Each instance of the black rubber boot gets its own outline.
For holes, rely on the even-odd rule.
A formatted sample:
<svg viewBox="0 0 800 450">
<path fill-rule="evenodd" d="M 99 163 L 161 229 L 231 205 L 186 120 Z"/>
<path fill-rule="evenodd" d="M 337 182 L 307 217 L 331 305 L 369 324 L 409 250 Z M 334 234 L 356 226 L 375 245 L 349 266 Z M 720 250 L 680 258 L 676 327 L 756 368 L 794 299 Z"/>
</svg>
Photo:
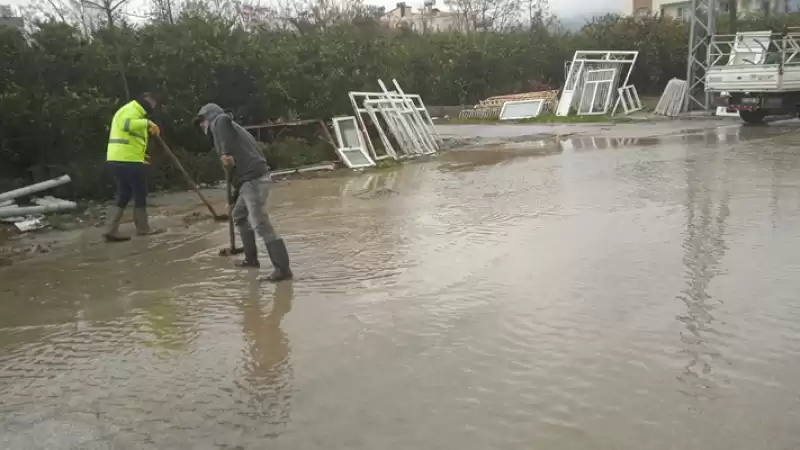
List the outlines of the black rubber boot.
<svg viewBox="0 0 800 450">
<path fill-rule="evenodd" d="M 109 243 L 124 242 L 128 241 L 132 238 L 125 236 L 118 235 L 118 229 L 124 214 L 124 208 L 114 207 L 109 211 L 108 220 L 108 226 L 106 231 L 103 235 L 105 241 Z"/>
<path fill-rule="evenodd" d="M 161 229 L 151 228 L 149 224 L 149 219 L 147 213 L 146 208 L 134 208 L 133 212 L 134 222 L 136 228 L 136 232 L 138 236 L 146 236 L 158 234 L 162 233 L 164 230 Z"/>
<path fill-rule="evenodd" d="M 235 267 L 246 268 L 260 268 L 260 263 L 258 259 L 258 254 L 255 234 L 253 230 L 249 228 L 243 228 L 239 228 L 245 259 L 235 263 Z"/>
<path fill-rule="evenodd" d="M 292 279 L 293 278 L 293 274 L 290 268 L 290 263 L 287 249 L 283 240 L 281 239 L 277 239 L 266 244 L 267 250 L 269 254 L 274 270 L 271 274 L 263 279 L 265 281 L 275 282 Z"/>
</svg>

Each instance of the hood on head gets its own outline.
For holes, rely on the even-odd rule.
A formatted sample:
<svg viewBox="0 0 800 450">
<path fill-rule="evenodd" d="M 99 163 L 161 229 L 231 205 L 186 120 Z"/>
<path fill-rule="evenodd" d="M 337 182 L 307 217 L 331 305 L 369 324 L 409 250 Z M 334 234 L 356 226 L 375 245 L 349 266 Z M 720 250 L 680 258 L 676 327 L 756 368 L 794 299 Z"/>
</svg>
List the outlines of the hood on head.
<svg viewBox="0 0 800 450">
<path fill-rule="evenodd" d="M 139 97 L 134 100 L 144 109 L 147 116 L 151 116 L 153 114 L 154 110 L 154 109 L 144 96 Z"/>
<path fill-rule="evenodd" d="M 209 103 L 201 107 L 196 116 L 196 120 L 199 121 L 206 120 L 210 122 L 217 117 L 225 113 L 223 109 L 218 105 L 214 103 Z"/>
</svg>

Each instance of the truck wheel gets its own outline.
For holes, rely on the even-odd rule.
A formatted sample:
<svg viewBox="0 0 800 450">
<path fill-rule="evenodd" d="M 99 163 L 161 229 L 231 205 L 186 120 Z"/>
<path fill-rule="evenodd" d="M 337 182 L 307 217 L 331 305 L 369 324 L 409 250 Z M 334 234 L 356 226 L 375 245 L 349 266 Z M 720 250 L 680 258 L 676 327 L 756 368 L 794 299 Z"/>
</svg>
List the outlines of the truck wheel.
<svg viewBox="0 0 800 450">
<path fill-rule="evenodd" d="M 763 124 L 766 117 L 766 112 L 762 110 L 746 111 L 748 110 L 740 110 L 740 116 L 746 124 Z"/>
</svg>

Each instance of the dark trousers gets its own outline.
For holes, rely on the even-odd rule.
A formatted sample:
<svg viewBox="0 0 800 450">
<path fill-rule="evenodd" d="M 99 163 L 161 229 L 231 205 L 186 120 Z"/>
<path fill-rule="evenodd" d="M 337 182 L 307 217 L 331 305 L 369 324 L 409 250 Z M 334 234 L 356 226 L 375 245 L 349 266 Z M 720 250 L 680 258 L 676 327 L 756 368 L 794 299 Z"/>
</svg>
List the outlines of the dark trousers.
<svg viewBox="0 0 800 450">
<path fill-rule="evenodd" d="M 108 164 L 116 183 L 117 191 L 117 207 L 124 209 L 133 198 L 135 208 L 142 208 L 146 207 L 147 193 L 147 184 L 145 164 L 134 162 L 120 162 L 110 161 Z"/>
</svg>

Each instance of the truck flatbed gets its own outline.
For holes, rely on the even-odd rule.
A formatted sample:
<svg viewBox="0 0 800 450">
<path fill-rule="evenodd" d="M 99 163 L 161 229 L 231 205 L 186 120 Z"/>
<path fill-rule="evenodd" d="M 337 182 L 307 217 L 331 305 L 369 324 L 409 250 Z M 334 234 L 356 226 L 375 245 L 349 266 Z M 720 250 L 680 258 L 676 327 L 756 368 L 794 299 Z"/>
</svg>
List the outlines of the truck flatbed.
<svg viewBox="0 0 800 450">
<path fill-rule="evenodd" d="M 794 66 L 782 66 L 778 64 L 763 64 L 761 65 L 710 67 L 706 74 L 706 89 L 715 92 L 793 92 L 800 91 L 800 65 Z"/>
</svg>

